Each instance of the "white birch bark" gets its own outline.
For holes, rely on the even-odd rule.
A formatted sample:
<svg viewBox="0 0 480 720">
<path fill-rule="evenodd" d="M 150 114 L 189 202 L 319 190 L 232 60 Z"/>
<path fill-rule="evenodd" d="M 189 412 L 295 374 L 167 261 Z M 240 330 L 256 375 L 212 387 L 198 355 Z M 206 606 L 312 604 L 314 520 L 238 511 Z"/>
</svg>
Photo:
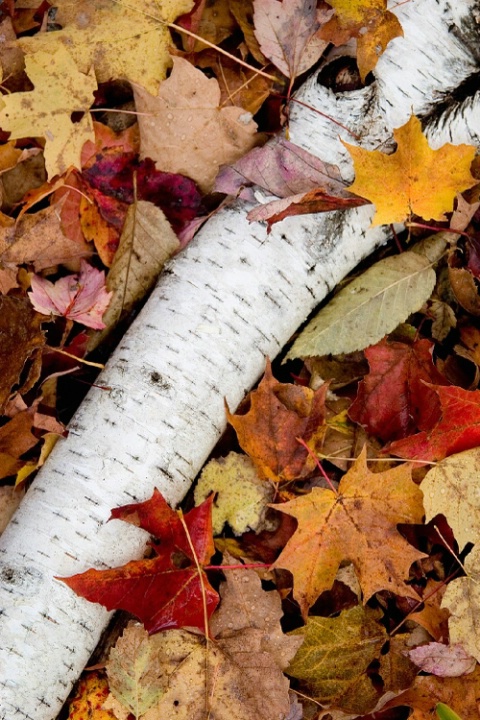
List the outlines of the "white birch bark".
<svg viewBox="0 0 480 720">
<path fill-rule="evenodd" d="M 53 720 L 89 657 L 109 616 L 101 607 L 81 600 L 53 577 L 70 575 L 90 568 L 118 565 L 143 554 L 145 534 L 119 521 L 105 523 L 112 507 L 147 498 L 156 485 L 172 504 L 182 499 L 225 426 L 223 397 L 233 409 L 264 370 L 265 355 L 274 357 L 319 301 L 366 255 L 385 240 L 384 229 L 369 230 L 370 208 L 286 219 L 267 236 L 263 226 L 246 222 L 247 206 L 239 203 L 211 219 L 185 252 L 170 265 L 143 311 L 110 360 L 98 383 L 111 390 L 92 389 L 71 423 L 69 437 L 54 450 L 0 541 L 0 720 Z M 392 128 L 403 124 L 412 112 L 433 115 L 441 93 L 452 90 L 478 68 L 468 40 L 474 24 L 472 2 L 460 0 L 452 11 L 448 0 L 414 0 L 396 9 L 406 36 L 393 41 L 379 62 L 374 84 L 363 90 L 338 96 L 309 79 L 300 93 L 302 100 L 359 132 L 366 147 L 376 146 L 390 138 Z M 352 168 L 337 135 L 352 139 L 336 125 L 304 106 L 292 106 L 291 138 L 328 162 L 339 164 L 348 179 Z M 479 142 L 478 102 L 468 101 L 444 122 L 440 119 L 432 141 Z"/>
</svg>

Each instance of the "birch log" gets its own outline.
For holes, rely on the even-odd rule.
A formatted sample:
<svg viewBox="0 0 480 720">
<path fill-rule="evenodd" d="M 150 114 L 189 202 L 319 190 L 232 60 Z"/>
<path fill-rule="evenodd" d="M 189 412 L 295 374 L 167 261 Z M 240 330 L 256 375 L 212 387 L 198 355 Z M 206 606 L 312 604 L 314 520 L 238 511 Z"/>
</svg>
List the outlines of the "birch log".
<svg viewBox="0 0 480 720">
<path fill-rule="evenodd" d="M 98 383 L 112 390 L 92 389 L 71 423 L 69 438 L 56 447 L 0 541 L 0 718 L 4 720 L 53 720 L 89 657 L 109 616 L 102 608 L 79 599 L 53 577 L 120 564 L 143 554 L 145 534 L 118 521 L 105 522 L 112 507 L 147 498 L 156 485 L 172 504 L 182 498 L 224 428 L 224 396 L 233 409 L 262 372 L 266 355 L 274 357 L 310 312 L 346 273 L 385 239 L 384 229 L 369 230 L 371 210 L 364 207 L 350 212 L 286 219 L 268 237 L 263 226 L 246 222 L 247 206 L 239 203 L 213 217 L 190 246 L 167 269 L 146 306 L 110 360 Z M 468 78 L 479 71 L 474 42 L 475 22 L 474 4 L 469 0 L 458 0 L 453 9 L 447 0 L 415 0 L 395 8 L 406 35 L 393 41 L 377 65 L 375 82 L 363 90 L 337 96 L 311 78 L 300 92 L 300 99 L 360 134 L 364 147 L 376 147 L 389 140 L 392 128 L 405 123 L 411 112 L 428 117 L 433 128 L 432 145 L 447 141 L 479 143 L 479 102 L 468 96 Z M 291 139 L 341 169 L 347 179 L 352 175 L 351 166 L 337 135 L 352 138 L 322 115 L 299 105 L 292 107 Z M 451 94 L 459 99 L 446 115 L 435 111 Z"/>
</svg>

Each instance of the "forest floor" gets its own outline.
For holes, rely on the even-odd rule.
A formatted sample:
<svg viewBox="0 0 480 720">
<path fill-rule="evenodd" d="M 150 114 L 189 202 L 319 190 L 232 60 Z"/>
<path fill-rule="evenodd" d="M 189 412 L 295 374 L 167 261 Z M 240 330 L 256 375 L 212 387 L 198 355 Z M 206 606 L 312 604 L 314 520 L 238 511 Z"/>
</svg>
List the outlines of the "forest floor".
<svg viewBox="0 0 480 720">
<path fill-rule="evenodd" d="M 67 424 L 118 340 L 145 301 L 164 265 L 192 240 L 197 229 L 233 198 L 254 199 L 254 185 L 279 198 L 252 210 L 252 221 L 273 225 L 292 215 L 375 205 L 374 225 L 391 225 L 393 240 L 349 276 L 276 360 L 234 414 L 227 408 L 228 428 L 179 511 L 171 508 L 157 490 L 148 501 L 112 509 L 112 517 L 144 528 L 153 538 L 146 557 L 109 570 L 91 570 L 62 580 L 77 594 L 121 612 L 59 716 L 63 720 L 162 720 L 166 718 L 300 719 L 473 720 L 480 710 L 479 564 L 477 560 L 480 450 L 480 168 L 475 146 L 453 144 L 431 149 L 416 116 L 394 131 L 394 153 L 348 145 L 356 180 L 348 187 L 337 168 L 288 141 L 288 111 L 300 78 L 336 47 L 327 82 L 335 92 L 351 92 L 369 83 L 381 50 L 403 33 L 400 21 L 383 1 L 357 0 L 353 3 L 261 0 L 173 0 L 160 19 L 147 2 L 141 13 L 120 2 L 16 8 L 8 0 L 0 5 L 2 86 L 0 106 L 0 533 L 4 529 L 54 446 L 68 436 Z"/>
</svg>

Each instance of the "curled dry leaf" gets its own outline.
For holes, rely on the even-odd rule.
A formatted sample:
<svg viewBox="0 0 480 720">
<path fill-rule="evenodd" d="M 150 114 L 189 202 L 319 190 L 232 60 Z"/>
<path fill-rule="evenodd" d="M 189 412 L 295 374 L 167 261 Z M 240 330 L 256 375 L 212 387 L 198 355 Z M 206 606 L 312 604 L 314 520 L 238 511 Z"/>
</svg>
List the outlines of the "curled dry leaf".
<svg viewBox="0 0 480 720">
<path fill-rule="evenodd" d="M 105 290 L 105 273 L 82 261 L 80 273 L 62 278 L 53 283 L 42 277 L 34 275 L 31 281 L 32 290 L 28 293 L 31 303 L 37 312 L 47 315 L 62 316 L 94 329 L 103 329 L 105 326 L 101 319 L 110 301 L 111 294 Z"/>
</svg>

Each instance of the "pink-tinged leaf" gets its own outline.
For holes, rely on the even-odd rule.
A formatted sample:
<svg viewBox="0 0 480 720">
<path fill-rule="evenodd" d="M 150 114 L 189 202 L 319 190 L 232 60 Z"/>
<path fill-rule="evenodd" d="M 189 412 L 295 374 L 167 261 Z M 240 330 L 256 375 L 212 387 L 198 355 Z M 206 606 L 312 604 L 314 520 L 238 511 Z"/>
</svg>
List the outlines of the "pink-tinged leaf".
<svg viewBox="0 0 480 720">
<path fill-rule="evenodd" d="M 441 404 L 441 416 L 430 431 L 421 432 L 407 438 L 396 441 L 385 447 L 386 452 L 403 458 L 430 461 L 439 461 L 448 456 L 476 447 L 480 445 L 480 391 L 468 391 L 456 386 L 449 387 L 432 385 L 432 389 L 436 392 Z"/>
<path fill-rule="evenodd" d="M 216 178 L 215 191 L 233 195 L 241 195 L 242 189 L 255 184 L 282 199 L 322 187 L 325 194 L 338 195 L 346 192 L 346 186 L 337 167 L 326 163 L 302 148 L 283 138 L 277 138 L 260 148 L 254 148 L 232 166 L 224 167 Z"/>
<path fill-rule="evenodd" d="M 47 315 L 62 316 L 94 329 L 103 329 L 105 326 L 101 319 L 110 301 L 112 293 L 107 292 L 105 286 L 105 274 L 82 260 L 80 273 L 62 278 L 53 283 L 40 276 L 33 275 L 31 282 L 32 289 L 28 294 L 33 306 L 37 312 Z"/>
<path fill-rule="evenodd" d="M 326 194 L 322 188 L 318 188 L 307 193 L 276 200 L 254 208 L 249 212 L 247 216 L 250 221 L 267 221 L 269 231 L 273 224 L 282 220 L 287 217 L 291 216 L 323 212 L 360 206 L 368 203 L 368 201 L 345 192 L 346 197 L 333 196 Z"/>
<path fill-rule="evenodd" d="M 432 362 L 433 343 L 425 338 L 409 344 L 402 342 L 384 340 L 366 349 L 365 354 L 370 366 L 370 372 L 359 385 L 357 396 L 349 411 L 349 415 L 352 420 L 366 427 L 369 433 L 380 438 L 385 442 L 407 437 L 418 430 L 429 431 L 440 417 L 440 401 L 431 384 L 442 385 L 445 381 Z"/>
<path fill-rule="evenodd" d="M 145 502 L 127 505 L 113 510 L 110 519 L 119 519 L 142 528 L 154 536 L 152 546 L 156 554 L 154 558 L 135 561 L 114 569 L 101 571 L 93 570 L 67 578 L 59 578 L 78 594 L 93 602 L 102 603 L 108 610 L 122 609 L 132 613 L 141 620 L 150 634 L 168 628 L 195 627 L 204 630 L 204 613 L 203 586 L 208 618 L 218 605 L 218 594 L 211 586 L 203 570 L 198 571 L 197 562 L 201 567 L 208 563 L 215 550 L 213 541 L 211 513 L 213 500 L 213 495 L 182 517 L 168 505 L 158 490 L 154 490 L 153 496 Z"/>
<path fill-rule="evenodd" d="M 332 11 L 323 12 L 321 16 L 317 10 L 317 4 L 315 0 L 254 0 L 254 15 L 255 35 L 258 41 L 262 52 L 282 73 L 293 81 L 296 77 L 309 69 L 320 57 L 328 44 L 317 35 L 321 24 L 330 17 Z"/>
<path fill-rule="evenodd" d="M 460 644 L 450 645 L 446 645 L 436 642 L 432 642 L 425 645 L 419 646 L 409 651 L 408 656 L 421 670 L 440 677 L 459 677 L 473 672 L 477 664 L 475 658 L 471 657 Z"/>
</svg>

